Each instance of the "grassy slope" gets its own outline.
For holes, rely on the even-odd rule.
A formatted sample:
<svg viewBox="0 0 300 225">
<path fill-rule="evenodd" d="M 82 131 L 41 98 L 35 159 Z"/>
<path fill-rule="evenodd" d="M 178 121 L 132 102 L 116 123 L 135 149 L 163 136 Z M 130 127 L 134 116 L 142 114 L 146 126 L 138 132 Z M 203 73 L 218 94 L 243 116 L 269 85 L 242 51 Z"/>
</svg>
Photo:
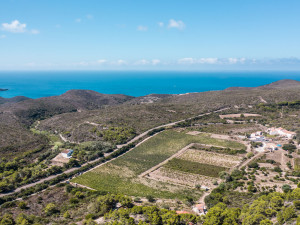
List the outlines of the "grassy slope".
<svg viewBox="0 0 300 225">
<path fill-rule="evenodd" d="M 138 177 L 138 175 L 163 161 L 171 156 L 187 145 L 194 142 L 212 144 L 214 143 L 218 145 L 232 145 L 232 142 L 213 139 L 206 136 L 194 136 L 169 130 L 161 133 L 155 136 L 134 149 L 126 154 L 107 164 L 74 179 L 73 182 L 79 183 L 100 190 L 116 193 L 121 193 L 129 195 L 138 196 L 152 195 L 156 197 L 171 198 L 182 198 L 187 195 L 190 194 L 191 190 L 174 188 L 169 185 L 156 182 L 153 185 L 153 181 L 145 184 L 145 178 L 142 182 Z M 169 191 L 171 187 L 172 191 Z"/>
</svg>

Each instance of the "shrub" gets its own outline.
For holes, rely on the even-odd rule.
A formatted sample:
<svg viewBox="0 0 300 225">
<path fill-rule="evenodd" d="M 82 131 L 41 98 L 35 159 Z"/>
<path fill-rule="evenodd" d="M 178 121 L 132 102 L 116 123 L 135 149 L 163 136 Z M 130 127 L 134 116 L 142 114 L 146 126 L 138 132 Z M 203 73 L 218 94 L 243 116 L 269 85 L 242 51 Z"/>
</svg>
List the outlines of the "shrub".
<svg viewBox="0 0 300 225">
<path fill-rule="evenodd" d="M 285 183 L 282 187 L 282 190 L 286 193 L 292 190 L 290 185 L 286 184 Z"/>
<path fill-rule="evenodd" d="M 27 206 L 26 202 L 22 201 L 20 201 L 18 205 L 19 208 L 22 209 L 26 209 L 27 207 Z"/>
<path fill-rule="evenodd" d="M 44 209 L 44 213 L 45 211 L 46 215 L 49 215 L 54 214 L 58 212 L 58 210 L 55 204 L 54 203 L 49 203 Z"/>
<path fill-rule="evenodd" d="M 149 202 L 155 202 L 155 200 L 153 196 L 149 195 L 147 196 L 146 197 Z"/>
</svg>

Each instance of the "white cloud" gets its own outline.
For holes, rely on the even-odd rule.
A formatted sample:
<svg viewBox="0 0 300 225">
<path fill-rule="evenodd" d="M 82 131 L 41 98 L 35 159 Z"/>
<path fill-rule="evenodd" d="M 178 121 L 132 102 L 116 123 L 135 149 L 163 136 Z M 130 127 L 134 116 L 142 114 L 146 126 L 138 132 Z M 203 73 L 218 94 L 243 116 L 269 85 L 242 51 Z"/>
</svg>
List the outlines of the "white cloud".
<svg viewBox="0 0 300 225">
<path fill-rule="evenodd" d="M 185 25 L 183 21 L 179 20 L 177 21 L 173 19 L 170 19 L 169 21 L 168 28 L 176 28 L 180 30 L 183 30 L 185 27 Z"/>
<path fill-rule="evenodd" d="M 242 58 L 181 58 L 183 59 L 179 59 L 178 62 L 180 64 L 217 64 L 221 65 L 234 64 L 243 64 L 250 61 L 248 60 L 250 59 Z M 253 61 L 252 59 L 251 63 Z"/>
<path fill-rule="evenodd" d="M 97 60 L 98 65 L 99 64 L 103 64 L 107 62 L 107 60 L 105 59 L 99 59 L 101 60 Z"/>
<path fill-rule="evenodd" d="M 148 27 L 140 25 L 140 26 L 137 27 L 137 30 L 140 31 L 147 31 L 148 29 Z"/>
<path fill-rule="evenodd" d="M 79 18 L 75 19 L 76 24 L 77 23 L 79 23 L 83 20 L 80 18 Z"/>
<path fill-rule="evenodd" d="M 158 22 L 158 26 L 160 27 L 164 27 L 164 23 L 162 22 Z"/>
<path fill-rule="evenodd" d="M 6 38 L 6 35 L 0 35 L 0 39 Z"/>
<path fill-rule="evenodd" d="M 125 65 L 128 63 L 124 60 L 121 59 L 117 60 L 117 61 L 112 63 L 112 64 L 121 65 Z"/>
<path fill-rule="evenodd" d="M 17 20 L 15 20 L 10 23 L 2 23 L 2 30 L 14 33 L 22 33 L 26 32 L 26 26 L 28 25 L 24 24 L 22 24 Z"/>
<path fill-rule="evenodd" d="M 191 58 L 181 58 L 183 59 L 179 59 L 178 62 L 180 64 L 194 64 L 195 63 L 195 59 Z"/>
<path fill-rule="evenodd" d="M 145 65 L 149 64 L 149 61 L 145 60 L 146 59 L 142 59 L 140 60 L 135 62 L 134 64 L 137 65 Z"/>
<path fill-rule="evenodd" d="M 198 63 L 203 64 L 214 64 L 218 63 L 218 58 L 199 58 L 201 59 L 197 60 Z"/>
<path fill-rule="evenodd" d="M 152 65 L 156 65 L 160 64 L 161 61 L 157 59 L 154 59 L 151 61 Z"/>
</svg>

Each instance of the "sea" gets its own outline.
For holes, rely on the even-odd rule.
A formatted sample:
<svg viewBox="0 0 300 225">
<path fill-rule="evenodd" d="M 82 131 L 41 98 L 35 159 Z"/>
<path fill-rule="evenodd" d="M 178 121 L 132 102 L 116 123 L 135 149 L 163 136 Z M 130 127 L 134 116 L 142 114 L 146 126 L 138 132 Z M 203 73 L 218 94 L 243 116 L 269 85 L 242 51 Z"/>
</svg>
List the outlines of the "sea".
<svg viewBox="0 0 300 225">
<path fill-rule="evenodd" d="M 300 71 L 257 71 L 211 72 L 172 71 L 33 71 L 2 71 L 0 74 L 0 88 L 10 89 L 7 91 L 0 91 L 0 96 L 6 98 L 17 96 L 25 96 L 31 98 L 36 98 L 60 95 L 71 89 L 81 89 L 92 90 L 106 94 L 123 94 L 133 96 L 142 96 L 150 94 L 178 94 L 209 91 L 227 89 L 225 88 L 238 86 L 247 87 L 253 87 L 263 85 L 283 79 L 292 79 L 300 81 Z"/>
</svg>

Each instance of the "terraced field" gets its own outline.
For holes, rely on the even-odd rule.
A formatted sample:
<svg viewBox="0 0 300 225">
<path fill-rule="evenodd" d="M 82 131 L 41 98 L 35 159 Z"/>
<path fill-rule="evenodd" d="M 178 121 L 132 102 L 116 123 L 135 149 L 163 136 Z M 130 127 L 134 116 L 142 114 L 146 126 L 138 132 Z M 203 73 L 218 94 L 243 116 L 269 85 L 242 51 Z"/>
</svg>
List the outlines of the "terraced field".
<svg viewBox="0 0 300 225">
<path fill-rule="evenodd" d="M 184 198 L 188 196 L 200 197 L 201 192 L 193 189 L 172 184 L 172 183 L 157 181 L 151 179 L 147 179 L 147 176 L 143 178 L 137 176 L 167 159 L 189 144 L 194 143 L 211 144 L 216 143 L 216 145 L 226 147 L 238 145 L 241 148 L 240 144 L 230 141 L 219 140 L 211 138 L 206 135 L 198 135 L 194 136 L 172 130 L 167 130 L 155 136 L 129 152 L 114 160 L 108 163 L 72 180 L 74 182 L 82 184 L 98 190 L 114 193 L 121 193 L 134 196 L 141 196 L 152 195 L 156 197 L 167 198 Z"/>
</svg>

